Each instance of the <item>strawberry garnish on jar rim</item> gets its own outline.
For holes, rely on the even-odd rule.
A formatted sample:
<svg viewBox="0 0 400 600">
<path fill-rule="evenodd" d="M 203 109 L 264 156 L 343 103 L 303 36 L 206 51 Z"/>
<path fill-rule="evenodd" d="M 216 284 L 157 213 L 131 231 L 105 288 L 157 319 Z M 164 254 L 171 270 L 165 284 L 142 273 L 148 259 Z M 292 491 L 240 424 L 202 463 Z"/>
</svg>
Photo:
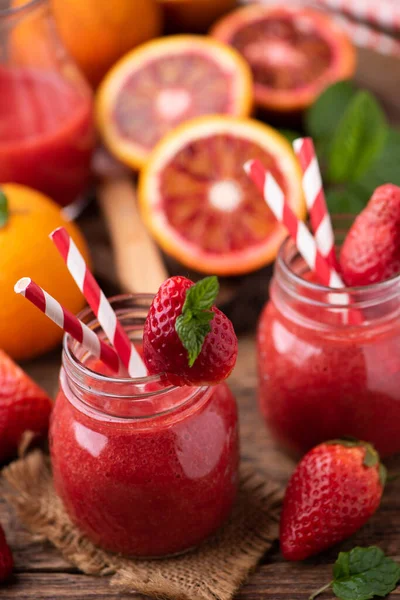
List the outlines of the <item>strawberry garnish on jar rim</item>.
<svg viewBox="0 0 400 600">
<path fill-rule="evenodd" d="M 365 286 L 384 281 L 400 274 L 400 187 L 388 183 L 377 188 L 373 194 L 365 209 L 359 214 L 347 235 L 341 250 L 340 261 L 342 275 L 347 286 Z"/>
<path fill-rule="evenodd" d="M 177 276 L 168 279 L 162 284 L 151 305 L 144 328 L 143 353 L 146 366 L 150 374 L 165 373 L 169 381 L 175 385 L 195 385 L 216 384 L 226 379 L 232 371 L 236 362 L 238 347 L 237 340 L 232 323 L 214 304 L 219 290 L 218 279 L 214 276 L 204 278 L 195 284 L 185 277 Z"/>
</svg>

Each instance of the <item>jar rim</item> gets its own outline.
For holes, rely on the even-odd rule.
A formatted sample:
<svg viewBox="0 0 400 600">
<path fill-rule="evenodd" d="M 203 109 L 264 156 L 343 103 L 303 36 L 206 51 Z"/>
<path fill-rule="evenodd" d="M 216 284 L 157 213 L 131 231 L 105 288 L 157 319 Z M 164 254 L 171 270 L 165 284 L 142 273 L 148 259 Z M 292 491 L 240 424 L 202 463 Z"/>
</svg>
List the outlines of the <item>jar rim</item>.
<svg viewBox="0 0 400 600">
<path fill-rule="evenodd" d="M 66 357 L 81 376 L 88 376 L 97 383 L 105 383 L 119 385 L 125 385 L 129 384 L 144 385 L 152 383 L 162 383 L 166 380 L 164 374 L 148 375 L 149 376 L 135 378 L 129 377 L 123 377 L 104 375 L 92 370 L 80 361 L 73 350 L 73 345 L 78 343 L 68 334 L 65 334 L 63 340 L 63 351 Z M 154 296 L 151 294 L 119 294 L 108 298 L 111 305 L 117 301 L 121 302 L 133 300 L 152 300 Z M 94 321 L 98 321 L 92 310 L 88 305 L 77 314 L 78 319 L 85 321 L 86 318 L 92 315 Z M 162 389 L 163 392 L 170 391 L 178 387 L 171 384 Z M 145 397 L 149 397 L 159 392 L 148 392 Z"/>
<path fill-rule="evenodd" d="M 209 390 L 209 386 L 177 386 L 170 384 L 163 374 L 137 378 L 118 377 L 101 374 L 89 368 L 84 362 L 84 358 L 87 354 L 82 345 L 65 334 L 63 344 L 63 356 L 60 382 L 64 390 L 63 383 L 68 387 L 71 393 L 71 402 L 78 402 L 78 407 L 83 405 L 91 411 L 119 421 L 144 421 L 168 415 L 185 406 L 189 406 L 200 398 Z M 128 332 L 141 333 L 154 294 L 122 294 L 108 298 L 120 321 Z M 77 316 L 94 331 L 101 330 L 98 320 L 91 308 L 86 306 Z M 79 350 L 83 355 L 76 354 Z"/>
<path fill-rule="evenodd" d="M 10 6 L 7 8 L 2 8 L 0 5 L 0 19 L 4 17 L 8 17 L 19 16 L 38 5 L 43 4 L 47 1 L 45 0 L 25 0 L 24 3 L 17 6 Z"/>
<path fill-rule="evenodd" d="M 363 286 L 345 286 L 342 288 L 334 288 L 315 282 L 305 279 L 295 272 L 290 266 L 290 262 L 295 257 L 291 256 L 288 258 L 284 255 L 288 252 L 290 245 L 296 250 L 296 254 L 299 254 L 293 240 L 288 236 L 284 240 L 279 249 L 277 257 L 277 265 L 288 278 L 290 280 L 311 291 L 326 293 L 328 291 L 337 294 L 348 294 L 352 292 L 354 294 L 369 294 L 372 292 L 377 292 L 382 293 L 385 289 L 390 289 L 393 285 L 400 284 L 400 273 L 392 277 L 381 282 L 374 283 Z"/>
</svg>

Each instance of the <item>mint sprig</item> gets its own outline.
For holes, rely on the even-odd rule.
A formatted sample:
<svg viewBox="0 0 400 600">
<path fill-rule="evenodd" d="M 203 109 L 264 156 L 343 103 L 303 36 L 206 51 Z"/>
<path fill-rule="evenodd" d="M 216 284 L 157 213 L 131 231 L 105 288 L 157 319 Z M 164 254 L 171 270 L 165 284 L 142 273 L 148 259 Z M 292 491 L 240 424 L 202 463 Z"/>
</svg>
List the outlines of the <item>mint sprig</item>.
<svg viewBox="0 0 400 600">
<path fill-rule="evenodd" d="M 7 223 L 9 219 L 9 212 L 8 201 L 6 196 L 2 190 L 0 190 L 0 228 L 4 227 Z"/>
<path fill-rule="evenodd" d="M 359 186 L 370 196 L 370 191 L 381 185 L 389 182 L 394 184 L 400 186 L 400 171 L 399 167 L 400 161 L 400 131 L 390 128 L 382 151 L 377 157 L 368 170 L 359 181 Z"/>
<path fill-rule="evenodd" d="M 305 114 L 303 123 L 305 134 L 313 137 L 322 173 L 328 205 L 331 213 L 344 213 L 357 214 L 365 207 L 377 186 L 387 183 L 400 184 L 400 132 L 389 127 L 384 113 L 375 96 L 366 90 L 357 90 L 351 82 L 343 81 L 332 85 L 323 92 Z"/>
<path fill-rule="evenodd" d="M 359 91 L 351 100 L 339 122 L 338 126 L 332 140 L 328 157 L 327 179 L 333 183 L 342 183 L 350 181 L 357 181 L 368 169 L 377 157 L 382 152 L 388 131 L 385 115 L 374 97 L 368 91 Z"/>
<path fill-rule="evenodd" d="M 349 552 L 340 552 L 333 568 L 333 581 L 311 595 L 309 600 L 313 600 L 325 591 L 331 588 L 338 599 L 345 600 L 370 600 L 376 597 L 384 597 L 395 589 L 400 579 L 400 565 L 390 558 L 385 556 L 384 552 L 376 546 L 366 548 L 356 547 Z"/>
<path fill-rule="evenodd" d="M 348 81 L 341 81 L 330 86 L 321 94 L 305 115 L 305 128 L 308 134 L 316 140 L 322 142 L 328 146 L 334 135 L 340 121 L 356 91 L 352 83 Z"/>
<path fill-rule="evenodd" d="M 182 314 L 176 319 L 175 329 L 183 345 L 188 352 L 188 356 L 189 366 L 192 367 L 200 353 L 207 335 L 211 330 L 211 324 L 214 314 L 211 309 L 215 303 L 219 290 L 219 284 L 216 276 L 210 276 L 199 281 L 187 290 L 185 302 L 182 309 Z"/>
</svg>

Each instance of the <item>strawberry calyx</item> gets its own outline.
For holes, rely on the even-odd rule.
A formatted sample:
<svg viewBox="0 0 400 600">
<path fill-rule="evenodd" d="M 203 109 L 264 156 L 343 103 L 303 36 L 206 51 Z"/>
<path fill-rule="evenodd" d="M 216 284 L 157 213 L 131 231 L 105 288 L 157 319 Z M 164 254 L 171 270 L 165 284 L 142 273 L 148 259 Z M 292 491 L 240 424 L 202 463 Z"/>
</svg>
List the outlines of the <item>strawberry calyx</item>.
<svg viewBox="0 0 400 600">
<path fill-rule="evenodd" d="M 211 322 L 215 316 L 211 309 L 214 304 L 219 291 L 219 285 L 217 276 L 210 276 L 199 281 L 187 290 L 186 296 L 181 315 L 176 320 L 175 329 L 183 345 L 188 353 L 188 363 L 191 368 L 201 352 L 206 336 L 211 330 Z"/>
<path fill-rule="evenodd" d="M 6 196 L 2 190 L 0 190 L 0 228 L 4 227 L 7 223 L 9 219 L 9 210 L 8 201 Z"/>
<path fill-rule="evenodd" d="M 379 454 L 372 444 L 350 437 L 344 437 L 343 439 L 339 439 L 326 442 L 329 445 L 336 445 L 338 444 L 348 448 L 357 447 L 362 447 L 366 450 L 363 464 L 365 467 L 370 468 L 378 466 L 380 481 L 383 488 L 385 486 L 387 479 L 387 468 L 381 463 Z"/>
</svg>

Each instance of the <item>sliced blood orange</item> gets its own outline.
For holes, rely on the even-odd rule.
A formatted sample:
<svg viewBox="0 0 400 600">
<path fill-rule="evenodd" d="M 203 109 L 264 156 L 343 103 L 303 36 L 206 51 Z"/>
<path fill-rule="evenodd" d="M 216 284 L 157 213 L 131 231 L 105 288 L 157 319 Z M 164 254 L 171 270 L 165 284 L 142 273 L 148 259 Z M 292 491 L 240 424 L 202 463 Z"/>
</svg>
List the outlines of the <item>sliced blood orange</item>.
<svg viewBox="0 0 400 600">
<path fill-rule="evenodd" d="M 250 69 L 242 57 L 230 47 L 210 38 L 193 36 L 172 36 L 147 43 L 129 53 L 113 67 L 99 88 L 97 99 L 97 120 L 104 142 L 111 152 L 124 163 L 134 168 L 140 168 L 157 142 L 169 131 L 181 123 L 197 116 L 208 114 L 228 114 L 238 116 L 248 116 L 252 108 L 252 81 Z"/>
<path fill-rule="evenodd" d="M 139 196 L 142 213 L 145 222 L 162 249 L 186 266 L 198 271 L 223 275 L 231 275 L 250 272 L 272 261 L 286 233 L 283 227 L 278 224 L 255 186 L 244 172 L 243 165 L 249 158 L 258 158 L 273 174 L 283 189 L 290 204 L 299 217 L 304 217 L 305 212 L 301 184 L 301 173 L 290 144 L 275 130 L 254 120 L 217 116 L 197 118 L 180 126 L 163 139 L 151 155 L 140 177 Z"/>
<path fill-rule="evenodd" d="M 297 112 L 309 106 L 325 87 L 336 81 L 353 77 L 356 61 L 355 49 L 345 34 L 331 18 L 318 11 L 293 7 L 255 5 L 238 9 L 217 22 L 212 31 L 214 37 L 233 46 L 245 57 L 253 72 L 255 101 L 258 106 L 277 112 Z"/>
</svg>

